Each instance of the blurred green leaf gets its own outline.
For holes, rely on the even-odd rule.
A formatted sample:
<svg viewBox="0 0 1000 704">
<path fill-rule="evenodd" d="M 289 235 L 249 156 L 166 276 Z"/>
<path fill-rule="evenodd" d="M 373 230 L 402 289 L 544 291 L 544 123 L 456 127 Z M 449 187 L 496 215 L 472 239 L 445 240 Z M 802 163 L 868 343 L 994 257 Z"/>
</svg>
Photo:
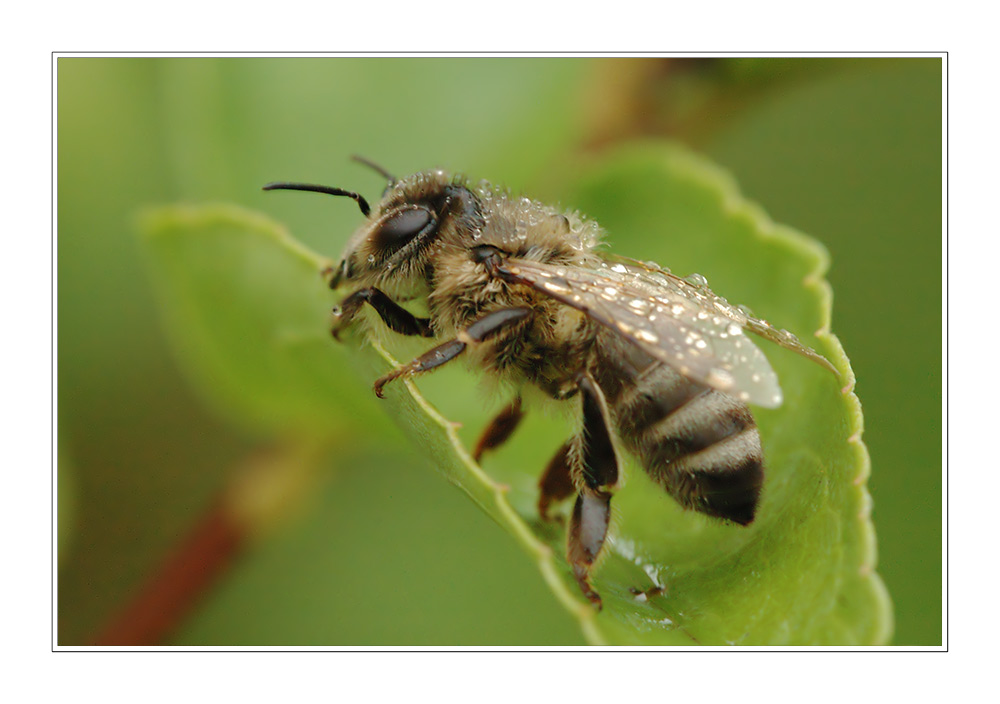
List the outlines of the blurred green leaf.
<svg viewBox="0 0 1000 704">
<path fill-rule="evenodd" d="M 605 610 L 597 615 L 578 594 L 562 556 L 562 532 L 538 523 L 534 510 L 534 476 L 500 452 L 488 462 L 489 475 L 472 462 L 455 425 L 431 405 L 412 382 L 390 386 L 383 405 L 433 460 L 437 469 L 511 534 L 536 565 L 559 602 L 575 616 L 589 642 L 621 644 L 873 644 L 887 641 L 892 617 L 886 593 L 874 571 L 875 550 L 866 489 L 868 458 L 861 440 L 861 407 L 843 380 L 791 353 L 774 348 L 767 350 L 784 388 L 787 403 L 780 409 L 757 412 L 767 460 L 767 481 L 757 521 L 748 529 L 682 511 L 635 466 L 615 499 L 615 529 L 595 581 L 605 600 Z M 336 401 L 346 376 L 326 335 L 329 296 L 317 274 L 325 262 L 290 239 L 279 227 L 253 214 L 222 206 L 163 209 L 146 217 L 147 242 L 164 316 L 182 360 L 206 395 L 240 422 L 273 430 L 322 433 L 351 422 Z M 708 275 L 718 292 L 810 340 L 851 380 L 850 364 L 829 329 L 831 294 L 822 276 L 827 266 L 825 250 L 804 236 L 772 224 L 759 209 L 743 200 L 729 179 L 707 163 L 675 147 L 649 143 L 588 167 L 566 199 L 618 233 L 632 233 L 635 239 L 615 241 L 617 252 Z M 355 355 L 367 382 L 412 354 L 412 344 L 372 341 Z M 665 595 L 638 601 L 629 589 L 651 587 L 651 576 L 668 587 Z M 536 454 L 535 465 L 542 467 L 547 456 Z M 442 397 L 445 407 L 464 402 Z"/>
<path fill-rule="evenodd" d="M 79 502 L 76 474 L 77 470 L 68 456 L 69 452 L 65 443 L 60 443 L 58 450 L 57 463 L 56 489 L 58 498 L 57 509 L 57 543 L 60 562 L 67 560 L 70 553 L 77 528 L 78 500 Z"/>
<path fill-rule="evenodd" d="M 339 350 L 326 331 L 333 298 L 320 276 L 324 261 L 291 239 L 278 224 L 235 207 L 221 205 L 196 208 L 172 207 L 147 212 L 143 219 L 149 266 L 167 330 L 184 369 L 211 405 L 236 423 L 265 434 L 328 436 L 360 420 L 348 410 L 350 397 L 359 391 L 338 368 Z"/>
</svg>

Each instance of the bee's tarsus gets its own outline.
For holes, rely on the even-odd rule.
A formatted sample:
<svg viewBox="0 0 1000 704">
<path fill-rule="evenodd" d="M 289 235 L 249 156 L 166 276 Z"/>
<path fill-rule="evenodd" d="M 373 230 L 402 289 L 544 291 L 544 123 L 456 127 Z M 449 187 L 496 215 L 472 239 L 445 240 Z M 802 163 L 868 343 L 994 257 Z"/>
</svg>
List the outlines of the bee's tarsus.
<svg viewBox="0 0 1000 704">
<path fill-rule="evenodd" d="M 601 598 L 590 583 L 590 572 L 603 545 L 610 519 L 610 493 L 583 491 L 577 496 L 568 530 L 568 541 L 567 556 L 573 568 L 575 578 L 585 596 L 600 610 Z"/>
<path fill-rule="evenodd" d="M 348 267 L 348 262 L 345 258 L 336 267 L 332 266 L 326 267 L 322 272 L 323 278 L 328 279 L 328 285 L 331 290 L 336 290 L 342 281 L 347 277 Z"/>
<path fill-rule="evenodd" d="M 381 377 L 374 382 L 373 389 L 376 396 L 381 399 L 385 398 L 383 389 L 385 385 L 404 374 L 404 370 L 396 370 L 382 377 Z"/>
</svg>

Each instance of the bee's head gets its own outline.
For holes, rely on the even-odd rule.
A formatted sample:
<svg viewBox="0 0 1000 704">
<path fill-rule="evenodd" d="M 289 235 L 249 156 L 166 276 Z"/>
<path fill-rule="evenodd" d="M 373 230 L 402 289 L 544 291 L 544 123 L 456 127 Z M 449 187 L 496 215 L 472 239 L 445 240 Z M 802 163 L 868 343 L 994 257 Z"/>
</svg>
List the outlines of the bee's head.
<svg viewBox="0 0 1000 704">
<path fill-rule="evenodd" d="M 376 285 L 404 293 L 411 291 L 427 280 L 433 269 L 432 262 L 433 244 L 441 242 L 444 235 L 454 235 L 457 229 L 474 229 L 481 226 L 480 208 L 474 195 L 463 185 L 453 182 L 449 175 L 439 170 L 422 172 L 400 180 L 366 160 L 354 157 L 358 161 L 374 168 L 387 178 L 388 183 L 381 200 L 373 210 L 360 194 L 342 189 L 296 183 L 274 183 L 266 185 L 263 190 L 303 190 L 349 197 L 356 201 L 367 222 L 359 228 L 346 247 L 343 258 L 335 270 L 330 285 L 335 288 L 347 282 L 363 285 Z"/>
</svg>

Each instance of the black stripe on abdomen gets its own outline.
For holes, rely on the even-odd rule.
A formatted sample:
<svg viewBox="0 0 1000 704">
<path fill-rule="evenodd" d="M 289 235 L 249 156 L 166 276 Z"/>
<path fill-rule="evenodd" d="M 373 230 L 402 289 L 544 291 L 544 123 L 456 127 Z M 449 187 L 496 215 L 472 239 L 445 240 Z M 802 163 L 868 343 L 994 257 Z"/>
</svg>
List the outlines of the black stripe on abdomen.
<svg viewBox="0 0 1000 704">
<path fill-rule="evenodd" d="M 758 431 L 749 408 L 733 396 L 692 382 L 667 366 L 652 369 L 638 379 L 625 382 L 612 407 L 620 437 L 626 447 L 640 459 L 648 474 L 686 508 L 745 524 L 753 521 L 763 479 L 763 465 Z"/>
</svg>

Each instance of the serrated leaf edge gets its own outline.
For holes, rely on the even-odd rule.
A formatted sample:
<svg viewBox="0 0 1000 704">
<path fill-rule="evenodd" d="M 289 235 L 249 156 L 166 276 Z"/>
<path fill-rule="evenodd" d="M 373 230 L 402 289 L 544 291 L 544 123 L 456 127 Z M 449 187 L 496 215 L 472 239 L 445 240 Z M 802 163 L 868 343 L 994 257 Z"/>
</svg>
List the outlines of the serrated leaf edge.
<svg viewBox="0 0 1000 704">
<path fill-rule="evenodd" d="M 791 227 L 775 223 L 761 206 L 747 199 L 730 173 L 679 145 L 670 146 L 658 145 L 658 149 L 665 152 L 666 159 L 683 164 L 687 171 L 700 177 L 703 184 L 720 192 L 724 212 L 733 217 L 746 217 L 754 226 L 752 230 L 758 240 L 784 242 L 790 250 L 811 256 L 814 263 L 801 282 L 803 289 L 816 295 L 822 323 L 813 335 L 824 344 L 822 351 L 838 369 L 843 384 L 841 391 L 847 410 L 849 435 L 847 440 L 855 454 L 858 471 L 852 482 L 857 489 L 859 539 L 863 545 L 861 562 L 858 566 L 858 576 L 867 582 L 878 605 L 877 611 L 882 620 L 877 624 L 872 641 L 876 644 L 885 644 L 891 639 L 893 628 L 893 614 L 891 598 L 884 582 L 877 572 L 877 541 L 874 526 L 870 518 L 873 502 L 866 486 L 871 473 L 871 460 L 869 450 L 863 441 L 864 421 L 860 399 L 855 392 L 856 376 L 840 340 L 832 331 L 833 293 L 831 285 L 825 277 L 830 265 L 830 256 L 826 247 L 811 237 Z"/>
<path fill-rule="evenodd" d="M 497 511 L 493 516 L 509 531 L 532 557 L 544 580 L 562 606 L 578 621 L 585 639 L 592 645 L 608 645 L 596 621 L 596 610 L 573 595 L 562 577 L 556 564 L 556 556 L 552 548 L 538 539 L 529 526 L 520 516 L 507 499 L 508 488 L 492 479 L 473 459 L 456 432 L 457 424 L 445 418 L 420 392 L 410 379 L 404 379 L 403 383 L 411 397 L 431 421 L 442 431 L 470 478 L 477 482 L 491 494 Z M 369 339 L 368 343 L 393 369 L 402 366 L 377 340 Z M 459 484 L 460 488 L 475 499 L 467 487 Z"/>
</svg>

